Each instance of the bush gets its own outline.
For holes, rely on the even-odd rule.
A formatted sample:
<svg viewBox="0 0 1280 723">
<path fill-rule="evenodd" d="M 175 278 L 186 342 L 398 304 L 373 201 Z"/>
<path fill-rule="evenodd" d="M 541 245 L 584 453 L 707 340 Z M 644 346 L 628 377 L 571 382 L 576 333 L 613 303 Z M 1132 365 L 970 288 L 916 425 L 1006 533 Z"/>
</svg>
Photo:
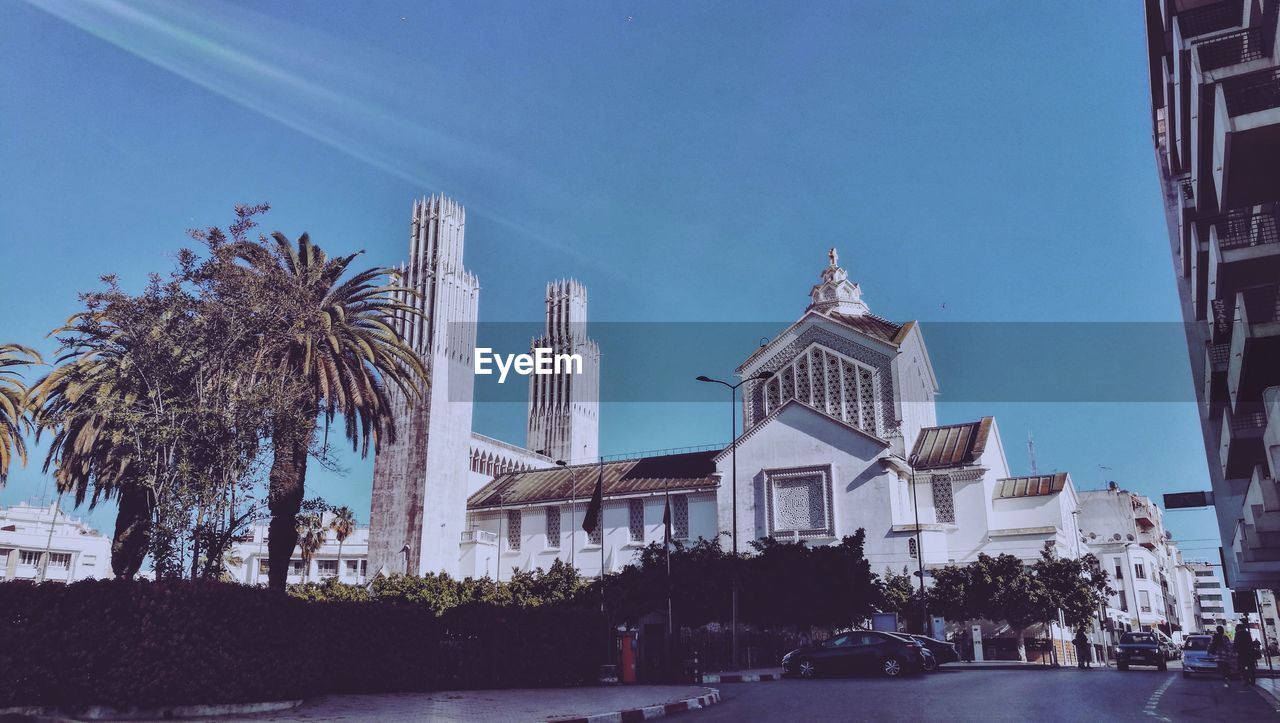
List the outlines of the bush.
<svg viewBox="0 0 1280 723">
<path fill-rule="evenodd" d="M 0 584 L 0 702 L 0 706 L 51 705 L 66 707 L 100 704 L 119 707 L 282 700 L 327 693 L 366 693 L 431 690 L 453 687 L 543 686 L 577 684 L 593 679 L 604 654 L 604 623 L 598 612 L 556 608 L 507 609 L 478 605 L 459 608 L 440 617 L 424 606 L 370 602 L 310 602 L 261 589 L 222 583 L 110 581 L 34 585 L 16 582 Z"/>
</svg>

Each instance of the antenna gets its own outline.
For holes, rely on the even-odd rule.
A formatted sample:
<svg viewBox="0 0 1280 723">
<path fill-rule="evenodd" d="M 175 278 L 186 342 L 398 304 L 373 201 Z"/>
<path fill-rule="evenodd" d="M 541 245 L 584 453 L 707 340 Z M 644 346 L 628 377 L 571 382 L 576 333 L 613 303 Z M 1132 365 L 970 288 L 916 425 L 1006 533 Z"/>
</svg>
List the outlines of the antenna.
<svg viewBox="0 0 1280 723">
<path fill-rule="evenodd" d="M 1030 469 L 1030 473 L 1033 477 L 1038 475 L 1038 468 L 1036 460 L 1034 439 L 1031 431 L 1029 429 L 1027 440 L 1027 447 Z"/>
</svg>

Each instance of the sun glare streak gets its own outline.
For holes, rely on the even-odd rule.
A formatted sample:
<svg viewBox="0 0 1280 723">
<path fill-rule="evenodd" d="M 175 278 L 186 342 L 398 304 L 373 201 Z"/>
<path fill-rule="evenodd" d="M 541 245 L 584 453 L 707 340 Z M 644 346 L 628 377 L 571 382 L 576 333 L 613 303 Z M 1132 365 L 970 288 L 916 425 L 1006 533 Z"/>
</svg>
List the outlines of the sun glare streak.
<svg viewBox="0 0 1280 723">
<path fill-rule="evenodd" d="M 79 0 L 75 2 L 39 2 L 27 0 L 29 5 L 220 96 L 416 187 L 447 189 L 453 184 L 447 176 L 417 170 L 444 157 L 459 166 L 477 167 L 485 174 L 506 178 L 538 175 L 466 140 L 407 119 L 366 94 L 350 92 L 314 81 L 311 77 L 333 77 L 321 71 L 329 64 L 293 46 L 282 52 L 279 38 L 250 38 L 245 26 L 225 27 L 216 17 L 198 17 L 181 9 L 199 7 L 175 4 L 123 3 L 118 0 Z M 468 204 L 468 210 L 534 241 L 609 272 L 609 267 L 535 228 L 475 204 Z M 287 62 L 313 71 L 306 76 L 286 66 Z M 356 79 L 349 67 L 340 74 Z M 262 58 L 275 55 L 271 63 Z"/>
</svg>

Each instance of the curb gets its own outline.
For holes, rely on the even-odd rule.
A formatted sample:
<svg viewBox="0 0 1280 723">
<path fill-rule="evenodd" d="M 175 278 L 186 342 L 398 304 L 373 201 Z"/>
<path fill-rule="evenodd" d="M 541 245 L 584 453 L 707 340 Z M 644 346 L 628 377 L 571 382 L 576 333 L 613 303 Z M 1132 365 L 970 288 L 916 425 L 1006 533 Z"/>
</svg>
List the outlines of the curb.
<svg viewBox="0 0 1280 723">
<path fill-rule="evenodd" d="M 1268 686 L 1254 685 L 1254 689 L 1275 712 L 1280 712 L 1280 699 L 1274 691 L 1270 690 Z"/>
<path fill-rule="evenodd" d="M 557 723 L 631 723 L 660 717 L 670 714 L 705 708 L 720 702 L 720 692 L 711 688 L 705 695 L 665 704 L 592 715 L 583 717 L 557 718 L 549 719 Z"/>
<path fill-rule="evenodd" d="M 702 677 L 702 684 L 721 683 L 769 682 L 782 679 L 782 673 L 765 673 L 761 674 L 704 674 Z"/>
<path fill-rule="evenodd" d="M 303 699 L 236 704 L 177 705 L 143 709 L 139 708 L 117 708 L 101 705 L 92 705 L 81 708 L 70 709 L 53 707 L 23 706 L 0 708 L 0 716 L 16 716 L 49 720 L 139 720 L 199 718 L 234 715 L 251 715 L 282 712 L 298 707 Z"/>
</svg>

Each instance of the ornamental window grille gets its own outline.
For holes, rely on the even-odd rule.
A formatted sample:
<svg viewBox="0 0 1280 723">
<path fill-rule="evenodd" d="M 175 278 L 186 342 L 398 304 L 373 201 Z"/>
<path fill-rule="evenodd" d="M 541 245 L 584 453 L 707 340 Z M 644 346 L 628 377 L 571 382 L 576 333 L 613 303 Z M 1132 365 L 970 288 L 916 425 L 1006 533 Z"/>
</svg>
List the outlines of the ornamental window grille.
<svg viewBox="0 0 1280 723">
<path fill-rule="evenodd" d="M 770 536 L 778 539 L 833 536 L 831 482 L 830 467 L 823 466 L 774 470 L 766 470 L 767 488 L 766 498 L 768 531 Z"/>
<path fill-rule="evenodd" d="M 559 549 L 561 545 L 561 509 L 557 506 L 546 507 L 545 513 L 546 517 L 546 535 L 547 547 L 551 549 Z"/>
<path fill-rule="evenodd" d="M 878 434 L 877 423 L 881 406 L 879 385 L 876 371 L 837 352 L 818 346 L 811 346 L 798 355 L 791 363 L 781 368 L 765 383 L 763 397 L 764 413 L 769 414 L 791 399 L 796 399 L 834 418 L 873 434 Z"/>
<path fill-rule="evenodd" d="M 935 511 L 936 521 L 940 523 L 955 523 L 954 497 L 952 482 L 948 475 L 934 475 L 931 481 L 933 501 Z"/>
<path fill-rule="evenodd" d="M 915 538 L 908 538 L 908 551 L 910 559 L 916 559 L 918 555 L 918 550 L 917 543 Z"/>
<path fill-rule="evenodd" d="M 590 545 L 602 545 L 603 535 L 603 517 L 604 507 L 602 503 L 597 513 L 596 524 L 594 530 L 587 535 Z M 585 520 L 585 512 L 584 517 Z"/>
<path fill-rule="evenodd" d="M 644 502 L 641 498 L 628 500 L 629 528 L 629 538 L 631 542 L 643 542 L 644 538 Z"/>
<path fill-rule="evenodd" d="M 672 516 L 673 534 L 675 539 L 689 539 L 689 515 L 688 496 L 684 495 L 678 495 L 672 498 Z"/>
<path fill-rule="evenodd" d="M 507 526 L 506 535 L 508 548 L 513 551 L 518 551 L 521 549 L 522 529 L 522 510 L 507 510 Z"/>
</svg>

